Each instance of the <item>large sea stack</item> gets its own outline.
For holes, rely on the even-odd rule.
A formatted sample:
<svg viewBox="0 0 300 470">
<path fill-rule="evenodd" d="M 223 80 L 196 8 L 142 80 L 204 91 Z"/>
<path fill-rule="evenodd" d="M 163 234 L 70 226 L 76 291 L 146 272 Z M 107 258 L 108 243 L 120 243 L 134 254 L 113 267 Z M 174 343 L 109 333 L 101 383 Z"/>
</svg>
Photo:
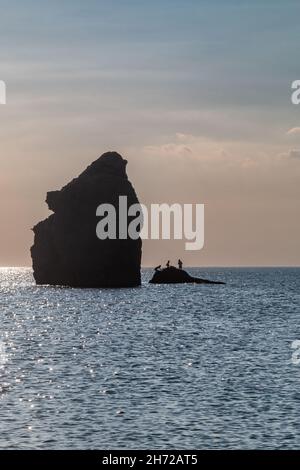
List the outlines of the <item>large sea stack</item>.
<svg viewBox="0 0 300 470">
<path fill-rule="evenodd" d="M 53 213 L 46 219 L 40 222 L 33 228 L 34 234 L 34 244 L 31 249 L 34 277 L 37 284 L 59 285 L 75 287 L 130 287 L 140 285 L 141 239 L 110 239 L 100 240 L 96 234 L 96 226 L 100 219 L 96 215 L 96 209 L 100 204 L 107 203 L 114 205 L 118 217 L 119 196 L 127 196 L 128 205 L 138 203 L 138 199 L 134 189 L 128 179 L 126 172 L 126 161 L 117 152 L 107 152 L 94 162 L 82 173 L 59 191 L 48 192 L 46 201 L 49 208 Z"/>
</svg>

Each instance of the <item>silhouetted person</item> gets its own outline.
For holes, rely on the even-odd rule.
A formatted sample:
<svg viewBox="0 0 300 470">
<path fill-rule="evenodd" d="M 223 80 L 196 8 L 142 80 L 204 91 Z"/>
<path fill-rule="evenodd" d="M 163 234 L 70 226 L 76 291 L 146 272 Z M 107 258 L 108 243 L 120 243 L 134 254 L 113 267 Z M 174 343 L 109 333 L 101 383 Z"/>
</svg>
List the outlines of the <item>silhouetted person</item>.
<svg viewBox="0 0 300 470">
<path fill-rule="evenodd" d="M 181 269 L 182 269 L 183 265 L 183 263 L 179 258 L 178 261 L 178 268 Z"/>
<path fill-rule="evenodd" d="M 155 272 L 160 271 L 161 265 L 158 265 L 158 266 L 154 268 Z"/>
<path fill-rule="evenodd" d="M 166 267 L 169 268 L 170 266 L 170 260 L 168 260 L 166 264 Z"/>
</svg>

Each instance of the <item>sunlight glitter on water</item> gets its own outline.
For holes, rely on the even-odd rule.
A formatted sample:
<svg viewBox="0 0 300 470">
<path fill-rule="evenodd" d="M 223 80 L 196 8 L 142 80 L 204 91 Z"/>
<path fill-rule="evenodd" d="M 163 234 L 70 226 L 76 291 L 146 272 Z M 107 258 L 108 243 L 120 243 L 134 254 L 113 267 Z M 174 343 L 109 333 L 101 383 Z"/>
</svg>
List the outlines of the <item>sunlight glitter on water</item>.
<svg viewBox="0 0 300 470">
<path fill-rule="evenodd" d="M 0 301 L 2 356 L 0 367 L 0 448 L 187 448 L 266 448 L 300 448 L 298 425 L 300 418 L 299 404 L 300 368 L 292 365 L 290 343 L 300 338 L 299 299 L 300 270 L 283 270 L 228 269 L 194 270 L 194 275 L 227 281 L 227 286 L 163 286 L 147 285 L 150 271 L 143 271 L 143 287 L 134 289 L 70 289 L 35 286 L 30 269 L 0 268 Z"/>
</svg>

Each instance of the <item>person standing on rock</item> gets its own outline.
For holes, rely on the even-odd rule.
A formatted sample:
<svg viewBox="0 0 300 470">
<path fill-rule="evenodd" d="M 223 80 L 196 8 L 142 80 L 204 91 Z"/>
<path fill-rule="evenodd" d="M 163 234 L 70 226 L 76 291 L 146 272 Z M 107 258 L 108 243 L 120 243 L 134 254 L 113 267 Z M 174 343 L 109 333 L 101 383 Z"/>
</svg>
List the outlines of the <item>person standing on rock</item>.
<svg viewBox="0 0 300 470">
<path fill-rule="evenodd" d="M 179 259 L 178 260 L 178 268 L 181 270 L 183 266 L 183 262 Z"/>
<path fill-rule="evenodd" d="M 169 268 L 170 266 L 170 260 L 168 260 L 166 264 L 166 267 Z"/>
</svg>

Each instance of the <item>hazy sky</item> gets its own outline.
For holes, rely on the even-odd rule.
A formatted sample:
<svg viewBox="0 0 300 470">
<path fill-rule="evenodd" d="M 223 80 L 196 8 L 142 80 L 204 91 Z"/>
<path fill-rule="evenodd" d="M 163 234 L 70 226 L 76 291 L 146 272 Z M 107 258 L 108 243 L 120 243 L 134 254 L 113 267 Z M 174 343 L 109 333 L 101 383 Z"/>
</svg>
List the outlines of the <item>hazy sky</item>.
<svg viewBox="0 0 300 470">
<path fill-rule="evenodd" d="M 50 0 L 0 1 L 0 78 L 7 84 L 7 105 L 0 105 L 0 265 L 30 265 L 29 249 L 33 239 L 30 228 L 48 214 L 45 198 L 47 190 L 57 189 L 79 173 L 92 161 L 107 150 L 116 150 L 128 159 L 128 173 L 141 201 L 146 204 L 153 202 L 204 203 L 206 208 L 205 248 L 198 252 L 185 252 L 182 242 L 144 242 L 143 264 L 157 264 L 170 257 L 175 262 L 179 255 L 188 265 L 300 265 L 299 237 L 300 233 L 300 106 L 291 105 L 291 82 L 300 78 L 299 48 L 300 36 L 300 1 L 252 0 L 245 1 L 157 0 L 106 0 Z"/>
</svg>

